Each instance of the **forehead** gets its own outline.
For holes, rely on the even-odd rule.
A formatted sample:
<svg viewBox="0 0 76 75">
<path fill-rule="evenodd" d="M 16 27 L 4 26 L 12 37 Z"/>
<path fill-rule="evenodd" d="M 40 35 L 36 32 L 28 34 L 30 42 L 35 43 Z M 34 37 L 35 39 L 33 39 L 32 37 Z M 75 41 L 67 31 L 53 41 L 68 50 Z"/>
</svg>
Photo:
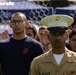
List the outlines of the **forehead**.
<svg viewBox="0 0 76 75">
<path fill-rule="evenodd" d="M 14 15 L 12 16 L 12 20 L 16 20 L 17 19 L 21 20 L 24 19 L 24 15 L 20 14 L 18 15 Z"/>
<path fill-rule="evenodd" d="M 40 29 L 39 31 L 40 33 L 45 31 L 47 29 Z"/>
</svg>

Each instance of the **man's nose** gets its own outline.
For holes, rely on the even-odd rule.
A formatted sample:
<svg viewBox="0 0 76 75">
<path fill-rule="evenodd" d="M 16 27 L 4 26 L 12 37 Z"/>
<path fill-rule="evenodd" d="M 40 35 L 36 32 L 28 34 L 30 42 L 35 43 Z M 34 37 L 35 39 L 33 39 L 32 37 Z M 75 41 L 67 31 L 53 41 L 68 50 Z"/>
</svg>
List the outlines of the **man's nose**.
<svg viewBox="0 0 76 75">
<path fill-rule="evenodd" d="M 60 35 L 56 35 L 56 38 L 59 39 L 62 37 Z"/>
<path fill-rule="evenodd" d="M 18 22 L 16 20 L 15 24 L 18 25 Z"/>
</svg>

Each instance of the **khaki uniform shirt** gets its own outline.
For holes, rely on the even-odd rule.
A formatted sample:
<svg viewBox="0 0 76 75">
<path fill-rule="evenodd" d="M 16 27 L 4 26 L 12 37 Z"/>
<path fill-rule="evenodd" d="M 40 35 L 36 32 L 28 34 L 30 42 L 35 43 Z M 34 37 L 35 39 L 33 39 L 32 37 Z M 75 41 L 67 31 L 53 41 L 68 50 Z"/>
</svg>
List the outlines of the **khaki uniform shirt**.
<svg viewBox="0 0 76 75">
<path fill-rule="evenodd" d="M 30 71 L 30 75 L 76 75 L 76 53 L 73 52 L 67 49 L 66 48 L 64 55 L 64 56 L 59 65 L 57 64 L 55 60 L 53 55 L 52 50 L 50 50 L 47 52 L 37 57 L 32 61 Z"/>
</svg>

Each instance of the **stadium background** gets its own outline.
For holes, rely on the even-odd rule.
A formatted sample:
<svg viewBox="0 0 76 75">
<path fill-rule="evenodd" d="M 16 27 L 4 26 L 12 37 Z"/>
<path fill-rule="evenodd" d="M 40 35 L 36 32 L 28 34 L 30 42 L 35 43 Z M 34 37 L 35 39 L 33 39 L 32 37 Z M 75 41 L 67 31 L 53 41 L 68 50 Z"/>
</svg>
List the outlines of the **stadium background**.
<svg viewBox="0 0 76 75">
<path fill-rule="evenodd" d="M 12 31 L 8 24 L 8 22 L 10 19 L 12 14 L 16 12 L 24 12 L 22 13 L 26 14 L 28 20 L 29 20 L 35 24 L 36 28 L 41 25 L 40 21 L 43 17 L 54 14 L 65 14 L 69 15 L 73 17 L 76 15 L 76 9 L 75 3 L 76 5 L 76 1 L 74 0 L 45 0 L 47 1 L 43 0 L 0 0 L 0 34 L 5 30 L 7 29 L 9 32 L 9 34 L 12 34 Z M 75 6 L 74 8 L 73 6 L 74 6 Z M 68 8 L 69 6 L 69 10 Z M 71 10 L 70 8 L 71 6 Z"/>
</svg>

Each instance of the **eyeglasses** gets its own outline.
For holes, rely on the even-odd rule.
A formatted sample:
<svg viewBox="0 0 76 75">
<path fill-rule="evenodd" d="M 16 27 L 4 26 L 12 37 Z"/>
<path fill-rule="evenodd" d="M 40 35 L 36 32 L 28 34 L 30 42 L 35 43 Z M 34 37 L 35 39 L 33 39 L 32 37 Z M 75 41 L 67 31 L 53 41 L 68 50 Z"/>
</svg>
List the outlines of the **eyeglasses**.
<svg viewBox="0 0 76 75">
<path fill-rule="evenodd" d="M 19 24 L 24 23 L 22 22 L 26 20 L 11 20 L 12 25 L 13 24 L 16 24 L 16 22 Z"/>
</svg>

